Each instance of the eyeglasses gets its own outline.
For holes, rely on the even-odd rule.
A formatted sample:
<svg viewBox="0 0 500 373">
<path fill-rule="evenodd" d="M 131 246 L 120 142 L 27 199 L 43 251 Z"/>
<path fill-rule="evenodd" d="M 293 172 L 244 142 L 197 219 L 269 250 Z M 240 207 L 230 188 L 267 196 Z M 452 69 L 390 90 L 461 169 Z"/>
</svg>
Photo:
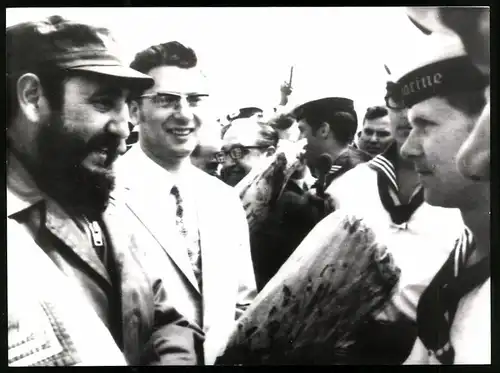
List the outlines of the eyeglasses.
<svg viewBox="0 0 500 373">
<path fill-rule="evenodd" d="M 185 98 L 188 103 L 190 107 L 194 107 L 195 108 L 201 106 L 205 102 L 209 95 L 207 94 L 199 94 L 195 93 L 187 94 L 183 94 L 176 92 L 156 92 L 152 93 L 146 94 L 139 96 L 139 98 L 150 98 L 153 103 L 158 107 L 163 108 L 173 108 L 178 106 L 180 102 L 181 98 Z"/>
<path fill-rule="evenodd" d="M 212 162 L 216 162 L 218 164 L 223 164 L 225 160 L 225 153 L 221 151 L 222 152 L 219 152 L 215 153 L 212 159 Z"/>
<path fill-rule="evenodd" d="M 266 149 L 270 146 L 264 145 L 266 146 L 235 146 L 228 150 L 216 153 L 215 157 L 217 158 L 219 163 L 223 163 L 226 159 L 226 156 L 229 156 L 232 160 L 236 161 L 240 159 L 245 155 L 247 154 L 250 149 Z"/>
</svg>

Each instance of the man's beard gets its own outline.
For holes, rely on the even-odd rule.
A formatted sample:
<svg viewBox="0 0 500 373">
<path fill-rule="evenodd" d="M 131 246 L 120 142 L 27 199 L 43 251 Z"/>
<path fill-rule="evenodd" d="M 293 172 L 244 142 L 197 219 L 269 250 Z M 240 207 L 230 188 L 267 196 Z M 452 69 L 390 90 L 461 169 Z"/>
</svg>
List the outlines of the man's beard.
<svg viewBox="0 0 500 373">
<path fill-rule="evenodd" d="M 76 134 L 67 131 L 63 125 L 62 120 L 58 118 L 51 118 L 51 123 L 42 127 L 37 139 L 38 159 L 32 163 L 34 167 L 31 171 L 39 188 L 64 206 L 77 213 L 81 213 L 90 216 L 98 216 L 104 212 L 108 204 L 110 195 L 115 185 L 115 178 L 111 168 L 111 161 L 106 165 L 109 169 L 90 169 L 82 164 L 84 160 L 91 150 L 103 145 L 107 146 L 110 152 L 117 151 L 118 140 L 111 135 L 103 134 L 96 135 L 87 142 Z"/>
</svg>

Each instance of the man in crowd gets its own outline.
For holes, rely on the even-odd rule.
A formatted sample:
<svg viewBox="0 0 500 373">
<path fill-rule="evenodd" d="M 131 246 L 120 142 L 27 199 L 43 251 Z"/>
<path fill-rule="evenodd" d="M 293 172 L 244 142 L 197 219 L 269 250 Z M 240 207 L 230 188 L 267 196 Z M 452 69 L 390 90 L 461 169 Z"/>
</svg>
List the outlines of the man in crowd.
<svg viewBox="0 0 500 373">
<path fill-rule="evenodd" d="M 348 98 L 338 97 L 328 97 L 306 102 L 297 106 L 292 113 L 298 122 L 302 138 L 307 138 L 305 156 L 307 164 L 312 174 L 318 181 L 315 186 L 317 195 L 321 196 L 334 180 L 358 164 L 362 162 L 355 149 L 350 146 L 354 139 L 357 127 L 357 115 L 354 109 L 354 102 Z M 322 160 L 325 156 L 329 161 L 329 168 L 325 169 Z"/>
<path fill-rule="evenodd" d="M 462 42 L 468 55 L 479 70 L 489 79 L 490 73 L 490 12 L 489 7 L 407 7 L 407 14 L 414 24 L 427 34 L 434 32 L 440 33 L 445 32 L 451 32 L 458 36 Z M 465 177 L 473 178 L 477 180 L 489 180 L 490 163 L 490 89 L 489 84 L 485 90 L 486 104 L 476 126 L 467 140 L 462 147 L 457 157 L 457 161 L 459 169 Z"/>
<path fill-rule="evenodd" d="M 311 223 L 306 223 L 310 212 L 307 205 L 306 192 L 309 188 L 311 183 L 306 181 L 307 170 L 305 164 L 292 175 L 279 199 L 275 203 L 266 220 L 257 231 L 253 232 L 250 237 L 252 256 L 256 278 L 257 288 L 259 292 L 278 270 L 313 226 L 316 219 Z M 231 185 L 235 185 L 245 177 L 263 158 L 272 156 L 276 152 L 280 139 L 278 131 L 274 127 L 249 119 L 245 120 L 241 119 L 234 122 L 231 129 L 224 135 L 222 152 L 225 159 L 221 174 L 223 180 Z"/>
<path fill-rule="evenodd" d="M 138 53 L 131 64 L 132 68 L 153 77 L 154 85 L 132 97 L 130 104 L 130 114 L 139 126 L 139 142 L 119 162 L 119 174 L 129 208 L 136 214 L 155 239 L 148 250 L 141 253 L 143 262 L 152 270 L 157 268 L 168 287 L 169 298 L 188 319 L 203 328 L 206 334 L 204 349 L 205 364 L 212 364 L 215 360 L 233 327 L 235 321 L 248 306 L 255 296 L 255 278 L 252 266 L 246 217 L 239 198 L 230 187 L 192 165 L 190 156 L 198 143 L 198 135 L 207 111 L 205 105 L 209 93 L 204 76 L 198 66 L 197 56 L 193 50 L 176 41 L 172 41 L 150 47 Z M 141 170 L 141 178 L 129 170 Z"/>
<path fill-rule="evenodd" d="M 392 135 L 390 131 L 390 120 L 387 108 L 382 106 L 375 106 L 367 109 L 363 122 L 363 128 L 358 143 L 358 148 L 363 152 L 368 153 L 364 160 L 367 161 L 379 154 L 382 154 L 386 151 L 393 141 Z"/>
<path fill-rule="evenodd" d="M 349 147 L 357 127 L 357 117 L 351 100 L 340 98 L 327 98 L 307 102 L 295 108 L 289 116 L 278 116 L 273 124 L 279 126 L 281 131 L 290 131 L 291 125 L 296 124 L 297 118 L 300 131 L 299 137 L 305 137 L 308 141 L 305 153 L 305 159 L 309 166 L 299 169 L 287 185 L 284 192 L 274 207 L 262 230 L 251 237 L 253 254 L 256 271 L 258 288 L 260 289 L 270 280 L 317 223 L 331 211 L 331 204 L 320 193 L 311 191 L 311 183 L 304 182 L 310 169 L 315 176 L 327 185 L 333 181 L 336 177 L 352 167 L 359 161 L 352 156 L 353 152 Z M 323 176 L 318 175 L 318 158 L 325 153 L 335 162 L 329 165 L 327 170 L 322 170 Z M 321 178 L 325 176 L 326 182 Z"/>
<path fill-rule="evenodd" d="M 132 232 L 137 224 L 135 217 L 125 211 L 119 201 L 109 197 L 114 185 L 113 164 L 118 156 L 125 152 L 129 118 L 126 100 L 128 92 L 145 89 L 153 84 L 152 79 L 123 65 L 115 53 L 114 43 L 108 30 L 66 20 L 57 15 L 40 21 L 21 23 L 6 29 L 8 122 L 7 213 L 9 229 L 8 261 L 9 285 L 9 365 L 113 365 L 119 363 L 137 365 L 198 364 L 197 350 L 203 339 L 202 332 L 195 324 L 191 325 L 167 302 L 162 280 L 147 271 L 138 263 L 135 252 L 142 243 Z"/>
<path fill-rule="evenodd" d="M 225 158 L 221 171 L 221 179 L 230 186 L 234 186 L 248 174 L 253 167 L 265 157 L 273 155 L 277 149 L 279 138 L 278 133 L 271 127 L 267 125 L 261 125 L 255 119 L 248 118 L 244 119 L 238 119 L 233 122 L 228 130 L 224 135 L 222 148 Z"/>
<path fill-rule="evenodd" d="M 490 252 L 490 182 L 476 182 L 463 178 L 456 166 L 456 161 L 462 148 L 469 145 L 470 133 L 485 124 L 476 122 L 484 115 L 484 109 L 488 99 L 484 94 L 484 90 L 489 84 L 489 77 L 474 64 L 458 42 L 450 43 L 455 48 L 432 48 L 436 39 L 443 38 L 438 32 L 429 37 L 429 47 L 417 52 L 428 57 L 414 66 L 398 81 L 401 104 L 408 108 L 412 131 L 402 150 L 403 155 L 415 162 L 424 187 L 426 201 L 433 205 L 459 208 L 467 228 L 457 241 L 451 254 L 420 298 L 417 311 L 418 339 L 406 364 L 491 364 L 491 323 Z M 429 76 L 440 75 L 439 85 L 433 89 L 420 89 L 417 94 L 401 91 L 403 87 L 425 72 Z"/>
<path fill-rule="evenodd" d="M 401 269 L 401 277 L 395 293 L 385 310 L 378 315 L 361 330 L 358 339 L 358 363 L 385 363 L 400 364 L 408 355 L 416 336 L 416 310 L 420 296 L 451 251 L 453 242 L 463 229 L 463 223 L 459 210 L 432 206 L 425 202 L 421 181 L 413 163 L 401 157 L 400 150 L 411 128 L 407 119 L 407 109 L 399 104 L 394 95 L 395 86 L 393 82 L 388 82 L 386 101 L 391 121 L 391 130 L 395 141 L 385 153 L 377 156 L 370 161 L 355 168 L 336 180 L 327 191 L 333 199 L 335 208 L 350 212 L 362 218 L 375 232 L 380 241 L 384 243 L 393 257 L 396 265 Z"/>
</svg>

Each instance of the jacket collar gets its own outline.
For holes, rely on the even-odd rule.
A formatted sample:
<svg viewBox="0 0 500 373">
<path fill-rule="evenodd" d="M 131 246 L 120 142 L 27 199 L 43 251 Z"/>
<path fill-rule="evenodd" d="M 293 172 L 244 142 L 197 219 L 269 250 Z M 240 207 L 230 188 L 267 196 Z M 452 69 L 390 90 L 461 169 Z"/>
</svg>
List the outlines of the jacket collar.
<svg viewBox="0 0 500 373">
<path fill-rule="evenodd" d="M 36 184 L 26 169 L 18 159 L 10 152 L 7 156 L 7 216 L 9 217 L 30 207 L 40 201 L 46 198 L 36 185 Z"/>
<path fill-rule="evenodd" d="M 118 167 L 127 168 L 118 171 L 117 175 L 135 172 L 132 170 L 140 170 L 141 177 L 128 177 L 125 186 L 131 183 L 142 186 L 146 186 L 153 196 L 154 189 L 162 193 L 167 192 L 168 194 L 174 185 L 180 185 L 181 190 L 183 185 L 189 185 L 192 181 L 193 174 L 197 169 L 190 163 L 186 163 L 181 172 L 174 174 L 168 171 L 149 157 L 142 149 L 139 143 L 128 151 L 119 162 Z"/>
</svg>

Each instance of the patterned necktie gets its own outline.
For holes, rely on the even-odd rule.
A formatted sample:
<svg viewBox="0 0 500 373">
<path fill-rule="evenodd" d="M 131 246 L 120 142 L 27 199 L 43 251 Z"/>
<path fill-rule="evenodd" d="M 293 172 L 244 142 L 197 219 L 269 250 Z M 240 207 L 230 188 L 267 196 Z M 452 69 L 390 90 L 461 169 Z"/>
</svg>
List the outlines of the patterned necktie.
<svg viewBox="0 0 500 373">
<path fill-rule="evenodd" d="M 176 224 L 179 230 L 181 235 L 184 239 L 186 243 L 188 255 L 198 284 L 201 292 L 202 281 L 201 270 L 201 261 L 199 237 L 198 231 L 193 229 L 193 232 L 188 231 L 185 226 L 184 221 L 184 210 L 182 204 L 182 199 L 180 195 L 179 190 L 176 186 L 173 186 L 171 190 L 172 195 L 175 197 L 176 203 Z"/>
</svg>

